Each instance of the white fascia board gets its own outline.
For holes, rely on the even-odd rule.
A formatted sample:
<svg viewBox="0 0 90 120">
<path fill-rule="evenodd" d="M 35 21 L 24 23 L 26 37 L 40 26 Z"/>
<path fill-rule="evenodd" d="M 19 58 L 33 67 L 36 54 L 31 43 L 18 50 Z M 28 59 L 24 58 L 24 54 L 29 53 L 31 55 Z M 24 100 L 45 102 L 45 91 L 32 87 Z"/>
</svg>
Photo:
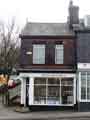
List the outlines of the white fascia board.
<svg viewBox="0 0 90 120">
<path fill-rule="evenodd" d="M 78 69 L 90 69 L 90 63 L 78 63 L 77 65 Z"/>
<path fill-rule="evenodd" d="M 69 74 L 71 73 L 20 73 L 20 76 L 18 76 L 22 78 L 25 77 L 76 77 L 76 74 L 74 73 Z"/>
</svg>

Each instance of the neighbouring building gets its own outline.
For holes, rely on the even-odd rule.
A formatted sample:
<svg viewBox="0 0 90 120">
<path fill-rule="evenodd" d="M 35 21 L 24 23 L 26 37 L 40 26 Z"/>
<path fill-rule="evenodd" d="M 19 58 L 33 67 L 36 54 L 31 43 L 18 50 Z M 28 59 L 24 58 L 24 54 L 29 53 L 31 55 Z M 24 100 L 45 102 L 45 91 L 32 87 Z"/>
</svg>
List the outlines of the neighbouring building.
<svg viewBox="0 0 90 120">
<path fill-rule="evenodd" d="M 61 108 L 66 107 L 68 108 L 69 106 L 74 107 L 78 106 L 78 109 L 81 110 L 85 107 L 87 111 L 90 107 L 89 101 L 90 102 L 90 66 L 90 39 L 89 41 L 90 36 L 90 32 L 89 28 L 85 27 L 84 22 L 79 21 L 79 7 L 74 5 L 72 1 L 70 1 L 69 8 L 69 15 L 67 23 L 33 23 L 27 22 L 25 26 L 20 35 L 21 41 L 20 65 L 18 70 L 19 72 L 19 76 L 21 80 L 21 104 L 31 106 L 29 107 L 39 106 L 43 107 L 44 106 L 48 106 L 53 107 L 57 106 Z"/>
<path fill-rule="evenodd" d="M 77 82 L 77 93 L 78 109 L 81 111 L 85 111 L 90 110 L 90 29 L 89 25 L 90 25 L 89 23 L 88 26 L 85 26 L 85 23 L 84 25 L 80 25 L 79 29 L 75 30 L 76 35 L 77 39 L 75 40 L 77 40 L 76 44 L 77 48 L 76 51 L 77 49 L 77 79 L 78 77 Z"/>
</svg>

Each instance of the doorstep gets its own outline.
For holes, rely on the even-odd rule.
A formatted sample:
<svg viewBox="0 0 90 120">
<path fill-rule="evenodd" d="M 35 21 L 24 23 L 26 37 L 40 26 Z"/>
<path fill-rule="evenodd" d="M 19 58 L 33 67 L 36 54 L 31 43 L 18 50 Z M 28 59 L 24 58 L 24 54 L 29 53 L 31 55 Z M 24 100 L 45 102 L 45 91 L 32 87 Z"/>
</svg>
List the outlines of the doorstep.
<svg viewBox="0 0 90 120">
<path fill-rule="evenodd" d="M 27 107 L 22 106 L 18 106 L 13 110 L 16 112 L 22 113 L 26 113 L 30 112 L 29 108 Z"/>
</svg>

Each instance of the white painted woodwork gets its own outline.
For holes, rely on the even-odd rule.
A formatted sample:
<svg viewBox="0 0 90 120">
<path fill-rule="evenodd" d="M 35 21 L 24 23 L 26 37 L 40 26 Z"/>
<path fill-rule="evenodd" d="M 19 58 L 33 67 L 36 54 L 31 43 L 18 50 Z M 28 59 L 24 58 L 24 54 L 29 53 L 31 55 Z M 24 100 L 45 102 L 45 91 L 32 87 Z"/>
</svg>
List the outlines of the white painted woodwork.
<svg viewBox="0 0 90 120">
<path fill-rule="evenodd" d="M 34 97 L 34 84 L 33 86 L 34 82 L 34 78 L 32 76 L 29 80 L 29 105 L 32 105 L 34 100 L 33 101 Z"/>
<path fill-rule="evenodd" d="M 82 70 L 86 69 L 90 69 L 90 63 L 78 63 L 77 65 L 78 69 L 84 69 Z"/>
<path fill-rule="evenodd" d="M 26 80 L 25 79 L 21 79 L 21 104 L 27 105 L 26 104 Z"/>
<path fill-rule="evenodd" d="M 73 77 L 71 78 L 76 77 L 76 74 L 72 73 L 73 74 L 63 73 L 20 73 L 20 76 L 18 77 L 49 77 L 47 78 L 52 77 L 56 77 L 54 78 L 58 77 L 57 78 L 63 77 L 62 78 L 68 77 L 66 78 L 71 77 Z"/>
</svg>

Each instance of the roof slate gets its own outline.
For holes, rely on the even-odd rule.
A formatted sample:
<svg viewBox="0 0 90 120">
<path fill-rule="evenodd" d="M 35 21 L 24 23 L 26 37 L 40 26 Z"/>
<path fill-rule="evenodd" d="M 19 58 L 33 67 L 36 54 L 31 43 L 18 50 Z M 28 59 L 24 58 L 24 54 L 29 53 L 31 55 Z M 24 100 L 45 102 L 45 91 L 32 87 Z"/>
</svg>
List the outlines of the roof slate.
<svg viewBox="0 0 90 120">
<path fill-rule="evenodd" d="M 67 35 L 65 36 L 69 35 L 73 35 L 74 33 L 72 31 L 71 32 L 67 23 L 30 23 L 28 22 L 25 26 L 21 33 L 21 35 L 25 35 L 40 36 L 62 36 L 60 35 L 64 36 Z"/>
</svg>

